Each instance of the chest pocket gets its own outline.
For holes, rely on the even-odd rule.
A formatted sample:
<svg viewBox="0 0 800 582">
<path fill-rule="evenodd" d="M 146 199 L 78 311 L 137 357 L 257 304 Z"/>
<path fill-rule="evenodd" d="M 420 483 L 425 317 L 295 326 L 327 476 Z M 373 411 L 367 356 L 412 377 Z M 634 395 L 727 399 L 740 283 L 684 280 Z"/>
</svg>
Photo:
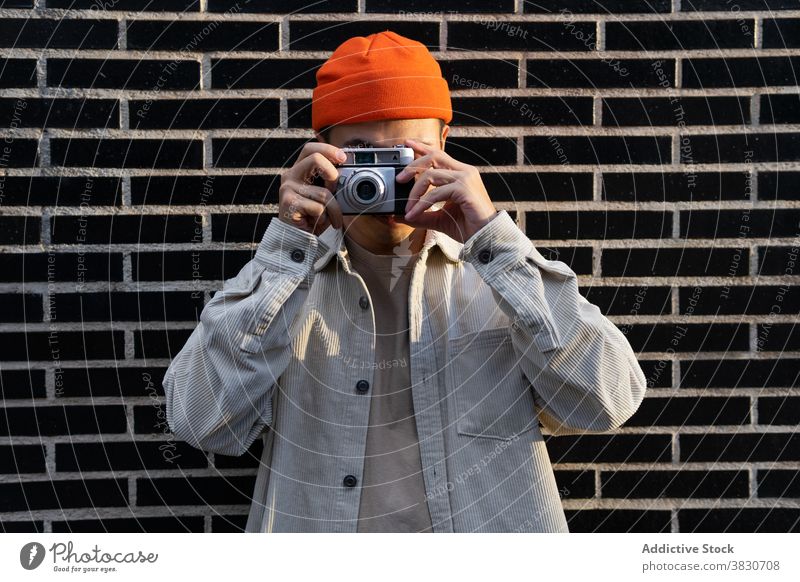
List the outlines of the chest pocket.
<svg viewBox="0 0 800 582">
<path fill-rule="evenodd" d="M 457 432 L 463 435 L 510 440 L 527 431 L 538 428 L 538 420 L 530 384 L 519 366 L 513 347 L 509 329 L 504 327 L 485 330 L 457 337 L 448 341 L 449 357 L 446 375 L 455 407 Z"/>
</svg>

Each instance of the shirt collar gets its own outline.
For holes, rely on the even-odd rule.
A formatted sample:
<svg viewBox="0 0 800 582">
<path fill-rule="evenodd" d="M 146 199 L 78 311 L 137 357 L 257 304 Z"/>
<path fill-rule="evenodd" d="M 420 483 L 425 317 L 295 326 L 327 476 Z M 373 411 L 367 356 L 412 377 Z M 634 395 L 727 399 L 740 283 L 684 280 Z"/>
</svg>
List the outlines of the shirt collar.
<svg viewBox="0 0 800 582">
<path fill-rule="evenodd" d="M 335 254 L 341 261 L 347 250 L 344 239 L 344 230 L 335 228 L 331 224 L 323 233 L 318 236 L 318 240 L 321 246 L 321 255 L 315 262 L 313 267 L 315 272 L 322 270 Z M 459 256 L 463 243 L 458 242 L 442 232 L 431 229 L 427 229 L 424 243 L 421 252 L 421 256 L 434 246 L 438 246 L 448 260 L 454 263 L 461 262 Z"/>
</svg>

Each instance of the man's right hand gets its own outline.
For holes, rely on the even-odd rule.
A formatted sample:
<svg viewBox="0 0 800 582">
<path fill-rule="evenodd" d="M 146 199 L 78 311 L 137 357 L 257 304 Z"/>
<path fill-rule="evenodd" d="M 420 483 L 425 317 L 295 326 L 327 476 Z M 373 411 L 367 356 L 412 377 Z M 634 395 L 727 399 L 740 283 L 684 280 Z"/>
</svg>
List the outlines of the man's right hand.
<svg viewBox="0 0 800 582">
<path fill-rule="evenodd" d="M 336 182 L 339 173 L 334 164 L 344 162 L 346 158 L 342 150 L 330 144 L 315 142 L 309 142 L 304 145 L 294 165 L 283 172 L 281 176 L 281 185 L 279 189 L 279 219 L 300 229 L 319 236 L 331 224 L 336 228 L 342 228 L 342 215 L 340 207 L 328 185 Z M 326 187 L 312 185 L 316 176 L 321 176 L 325 181 Z"/>
</svg>

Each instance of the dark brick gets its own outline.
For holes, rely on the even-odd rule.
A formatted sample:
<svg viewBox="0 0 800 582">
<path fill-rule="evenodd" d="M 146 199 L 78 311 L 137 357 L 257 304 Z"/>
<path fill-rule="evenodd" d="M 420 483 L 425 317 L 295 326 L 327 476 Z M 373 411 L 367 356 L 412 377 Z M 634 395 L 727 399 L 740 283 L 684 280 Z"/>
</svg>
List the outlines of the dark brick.
<svg viewBox="0 0 800 582">
<path fill-rule="evenodd" d="M 762 397 L 758 398 L 758 422 L 762 425 L 796 425 L 800 424 L 800 397 L 780 396 L 774 397 Z"/>
<path fill-rule="evenodd" d="M 51 162 L 53 166 L 87 167 L 142 168 L 148 169 L 165 168 L 201 168 L 203 163 L 202 141 L 198 140 L 112 139 L 92 139 L 88 138 L 72 139 L 51 139 Z"/>
<path fill-rule="evenodd" d="M 574 87 L 597 88 L 607 88 L 626 87 L 643 88 L 674 87 L 676 66 L 674 60 L 624 59 L 601 60 L 589 59 L 542 59 L 526 60 L 526 86 L 536 88 L 570 88 Z"/>
<path fill-rule="evenodd" d="M 147 100 L 133 100 L 129 101 L 130 117 L 130 128 L 135 129 L 209 129 L 232 128 L 238 129 L 257 128 L 271 128 L 279 126 L 279 100 L 275 99 L 172 99 L 155 101 Z"/>
<path fill-rule="evenodd" d="M 40 240 L 41 218 L 32 216 L 0 216 L 0 244 L 12 244 L 17 245 L 38 244 Z"/>
<path fill-rule="evenodd" d="M 111 368 L 65 368 L 62 372 L 62 380 L 61 397 L 87 397 L 91 398 L 108 397 L 134 397 L 149 396 L 152 400 L 156 395 L 163 398 L 164 394 L 162 383 L 166 368 L 144 367 L 126 367 L 119 366 Z"/>
<path fill-rule="evenodd" d="M 225 58 L 211 60 L 212 88 L 217 89 L 281 88 L 286 89 L 294 89 L 298 88 L 313 89 L 316 85 L 316 71 L 324 61 L 317 59 L 234 59 Z"/>
<path fill-rule="evenodd" d="M 252 495 L 256 477 L 246 476 L 228 476 L 226 477 L 202 477 L 137 479 L 137 503 L 141 506 L 175 506 L 194 505 L 205 506 L 223 504 L 228 505 L 241 504 L 249 506 L 252 502 Z"/>
<path fill-rule="evenodd" d="M 648 388 L 672 388 L 672 362 L 665 360 L 644 360 L 639 357 L 638 362 L 644 373 L 647 381 Z"/>
<path fill-rule="evenodd" d="M 406 14 L 416 12 L 423 16 L 428 16 L 432 11 L 434 15 L 441 14 L 459 13 L 463 14 L 472 13 L 489 13 L 514 12 L 514 0 L 441 0 L 433 5 L 425 0 L 367 0 L 365 12 L 370 13 L 388 13 L 405 12 Z"/>
<path fill-rule="evenodd" d="M 605 316 L 622 315 L 628 315 L 636 308 L 638 315 L 668 315 L 671 311 L 670 299 L 671 291 L 669 287 L 649 287 L 644 295 L 640 293 L 641 288 L 637 286 L 601 286 L 594 285 L 587 287 L 579 287 L 579 292 L 591 303 L 597 306 Z"/>
<path fill-rule="evenodd" d="M 689 426 L 699 426 L 742 425 L 750 422 L 750 399 L 746 397 L 646 397 L 634 415 L 626 422 L 626 426 L 674 426 L 678 427 Z"/>
<path fill-rule="evenodd" d="M 554 472 L 561 499 L 587 499 L 595 497 L 596 493 L 595 488 L 595 475 L 594 471 L 587 470 L 579 471 L 558 470 Z"/>
<path fill-rule="evenodd" d="M 758 265 L 756 274 L 761 276 L 793 274 L 797 271 L 798 265 L 798 247 L 768 246 L 770 247 L 758 247 Z"/>
<path fill-rule="evenodd" d="M 64 19 L 18 18 L 5 18 L 0 21 L 0 47 L 14 48 L 83 49 L 117 49 L 118 26 L 116 20 Z"/>
<path fill-rule="evenodd" d="M 447 50 L 513 50 L 536 51 L 592 51 L 596 43 L 596 28 L 594 22 L 537 22 L 515 21 L 492 18 L 487 20 L 488 25 L 481 22 L 460 22 L 452 21 L 448 23 L 447 42 Z"/>
<path fill-rule="evenodd" d="M 617 201 L 653 201 L 660 202 L 738 200 L 749 200 L 752 187 L 752 183 L 747 172 L 703 172 L 699 173 L 677 172 L 627 172 L 623 173 L 603 173 L 602 178 L 602 194 L 604 200 Z"/>
<path fill-rule="evenodd" d="M 192 329 L 180 329 L 178 330 L 157 330 L 135 331 L 134 338 L 135 358 L 174 358 L 185 344 L 188 338 L 192 334 Z"/>
<path fill-rule="evenodd" d="M 694 287 L 680 287 L 679 292 L 679 314 L 710 315 L 722 315 L 737 314 L 760 315 L 768 314 L 775 309 L 774 305 L 779 304 L 782 313 L 789 314 L 795 314 L 800 313 L 800 288 L 787 286 L 782 287 L 774 286 L 737 286 L 723 287 L 707 286 L 697 287 L 701 290 L 697 293 Z"/>
<path fill-rule="evenodd" d="M 797 71 L 800 67 L 800 57 L 759 57 L 755 58 L 721 58 L 687 59 L 683 60 L 683 87 L 688 88 L 741 87 L 791 86 L 797 85 Z"/>
<path fill-rule="evenodd" d="M 292 138 L 268 138 L 264 139 L 246 138 L 218 138 L 212 140 L 214 167 L 262 167 L 287 168 L 292 166 L 303 146 L 308 140 Z"/>
<path fill-rule="evenodd" d="M 564 510 L 570 533 L 669 533 L 671 529 L 671 513 L 667 510 L 642 510 L 620 509 L 607 510 L 601 509 L 591 510 Z"/>
<path fill-rule="evenodd" d="M 800 199 L 800 172 L 759 172 L 758 177 L 758 196 L 760 200 L 795 200 Z"/>
<path fill-rule="evenodd" d="M 538 97 L 534 98 L 524 97 L 497 98 L 489 97 L 452 98 L 454 117 L 450 125 L 455 126 L 520 126 L 563 125 L 591 125 L 593 121 L 593 110 L 591 98 L 579 97 Z"/>
<path fill-rule="evenodd" d="M 44 533 L 44 521 L 39 520 L 27 522 L 4 520 L 0 520 L 0 532 L 7 533 Z"/>
<path fill-rule="evenodd" d="M 280 175 L 262 174 L 264 175 L 214 175 L 192 176 L 152 176 L 131 178 L 131 199 L 133 205 L 156 204 L 173 205 L 234 204 L 264 204 L 277 203 L 279 199 Z"/>
<path fill-rule="evenodd" d="M 721 248 L 661 248 L 654 249 L 629 248 L 625 249 L 603 249 L 601 259 L 601 268 L 603 276 L 625 277 L 640 276 L 661 276 L 665 277 L 682 276 L 748 276 L 748 250 Z"/>
<path fill-rule="evenodd" d="M 671 9 L 670 0 L 547 0 L 524 0 L 523 5 L 524 13 L 559 13 L 563 11 L 578 13 L 602 14 L 613 13 L 668 13 Z"/>
<path fill-rule="evenodd" d="M 690 163 L 748 163 L 800 161 L 800 134 L 787 133 L 763 134 L 694 135 L 682 137 L 681 148 L 688 148 L 689 156 L 684 156 L 684 149 L 681 154 L 683 163 L 687 162 L 686 157 Z"/>
<path fill-rule="evenodd" d="M 0 292 L 0 322 L 28 323 L 41 322 L 43 318 L 43 300 L 42 295 L 30 294 L 4 293 Z"/>
<path fill-rule="evenodd" d="M 104 88 L 138 90 L 198 89 L 200 81 L 200 73 L 199 62 L 184 60 L 161 61 L 157 60 L 93 59 L 64 59 L 52 58 L 47 60 L 47 85 L 61 87 Z"/>
<path fill-rule="evenodd" d="M 155 2 L 151 0 L 108 0 L 104 1 L 92 0 L 47 0 L 47 8 L 83 9 L 113 11 L 136 11 L 159 12 L 199 12 L 199 0 L 159 0 Z"/>
<path fill-rule="evenodd" d="M 728 434 L 680 434 L 680 460 L 687 462 L 788 462 L 800 460 L 800 434 L 794 433 L 764 433 L 752 434 L 748 433 Z"/>
<path fill-rule="evenodd" d="M 2 160 L 2 166 L 8 168 L 35 168 L 38 164 L 38 152 L 37 154 L 38 142 L 36 139 L 21 139 L 14 137 L 5 138 L 3 147 L 0 151 L 0 160 Z"/>
<path fill-rule="evenodd" d="M 763 22 L 763 29 L 762 48 L 767 49 L 794 48 L 800 47 L 800 19 L 796 18 L 787 18 L 783 19 L 765 19 Z M 794 8 L 797 9 L 796 3 Z"/>
<path fill-rule="evenodd" d="M 761 96 L 760 111 L 760 122 L 763 124 L 783 124 L 800 123 L 800 95 L 794 94 L 779 95 L 765 95 Z"/>
<path fill-rule="evenodd" d="M 37 83 L 36 70 L 36 59 L 20 59 L 0 58 L 0 88 L 36 87 Z"/>
<path fill-rule="evenodd" d="M 10 332 L 0 333 L 0 345 L 4 346 L 3 361 L 37 361 L 103 359 L 124 359 L 124 332 L 92 331 L 75 332 L 71 331 L 58 331 L 50 338 L 50 332 L 29 332 Z"/>
<path fill-rule="evenodd" d="M 256 214 L 212 214 L 212 240 L 228 243 L 239 242 L 259 243 L 262 239 L 265 231 L 269 223 L 275 215 L 263 213 Z"/>
<path fill-rule="evenodd" d="M 602 497 L 624 499 L 682 498 L 686 499 L 707 498 L 747 498 L 749 494 L 748 475 L 747 471 L 696 471 L 692 470 L 670 471 L 659 470 L 655 471 L 601 471 L 601 487 Z"/>
<path fill-rule="evenodd" d="M 790 237 L 797 236 L 797 226 L 800 221 L 800 211 L 793 209 L 774 209 L 754 210 L 747 209 L 743 210 L 694 210 L 680 211 L 680 237 L 685 238 L 693 238 L 714 239 L 728 237 L 737 238 L 766 237 Z"/>
<path fill-rule="evenodd" d="M 53 321 L 64 322 L 73 321 L 77 322 L 104 321 L 118 322 L 125 321 L 141 322 L 146 321 L 197 321 L 203 308 L 202 296 L 193 297 L 191 292 L 141 291 L 140 292 L 60 293 L 53 295 L 54 315 Z"/>
<path fill-rule="evenodd" d="M 439 60 L 443 78 L 447 81 L 451 91 L 479 89 L 484 85 L 489 88 L 517 88 L 519 81 L 519 61 L 515 59 L 460 59 L 456 60 Z"/>
<path fill-rule="evenodd" d="M 764 359 L 752 360 L 727 359 L 723 360 L 696 360 L 681 362 L 681 374 L 680 387 L 685 388 L 757 388 L 796 387 L 800 378 L 800 360 L 787 358 L 777 360 L 768 360 Z"/>
<path fill-rule="evenodd" d="M 676 50 L 749 48 L 754 46 L 754 34 L 755 24 L 753 19 L 736 20 L 668 21 L 624 22 L 612 21 L 606 22 L 606 50 Z"/>
<path fill-rule="evenodd" d="M 590 164 L 665 164 L 671 161 L 670 138 L 663 136 L 646 137 L 642 136 L 550 136 L 528 136 L 524 137 L 525 161 L 532 164 L 575 164 L 579 165 Z"/>
<path fill-rule="evenodd" d="M 92 507 L 128 507 L 129 503 L 127 479 L 82 479 L 33 481 L 18 483 L 0 483 L 0 512 L 74 509 Z"/>
<path fill-rule="evenodd" d="M 31 369 L 17 370 L 0 370 L 0 400 L 43 398 L 46 396 L 45 380 L 45 374 L 44 370 L 35 370 Z"/>
<path fill-rule="evenodd" d="M 431 50 L 438 50 L 439 44 L 439 24 L 434 22 L 408 21 L 383 21 L 359 19 L 348 21 L 339 21 L 332 27 L 330 21 L 322 20 L 292 20 L 289 25 L 289 31 L 290 41 L 286 48 L 292 50 L 333 51 L 344 41 L 355 36 L 366 36 L 389 29 L 398 34 L 420 42 Z M 266 50 L 262 48 L 257 50 Z"/>
<path fill-rule="evenodd" d="M 791 497 L 795 498 L 800 497 L 800 471 L 794 470 L 769 469 L 769 470 L 757 470 L 758 494 L 758 498 L 784 498 Z"/>
<path fill-rule="evenodd" d="M 332 13 L 355 12 L 357 8 L 357 0 L 321 0 L 310 3 L 306 0 L 259 0 L 255 1 L 249 0 L 244 4 L 240 6 L 238 0 L 208 0 L 208 12 L 234 12 L 234 7 L 238 7 L 235 12 L 248 13 L 285 13 L 289 14 L 306 13 Z"/>
<path fill-rule="evenodd" d="M 517 146 L 514 139 L 502 138 L 447 138 L 445 149 L 449 155 L 466 164 L 477 166 L 508 165 L 516 165 Z"/>
<path fill-rule="evenodd" d="M 108 216 L 96 215 L 83 217 L 62 215 L 52 218 L 50 227 L 51 239 L 53 243 L 77 244 L 75 243 L 91 244 L 156 243 L 179 242 L 192 242 L 196 234 L 195 226 L 200 223 L 200 217 L 191 215 L 173 215 L 169 216 L 151 215 L 120 215 Z"/>
<path fill-rule="evenodd" d="M 644 324 L 632 325 L 627 337 L 635 352 L 664 352 L 671 349 L 679 353 L 689 353 L 701 351 L 745 351 L 749 349 L 749 332 L 747 323 L 735 324 Z"/>
<path fill-rule="evenodd" d="M 220 281 L 234 277 L 247 262 L 252 259 L 255 251 L 223 250 L 219 251 L 188 251 L 137 253 L 132 253 L 133 281 L 180 281 L 184 280 L 201 281 Z"/>
<path fill-rule="evenodd" d="M 770 10 L 793 9 L 797 9 L 796 0 L 736 0 L 736 4 L 742 11 L 755 10 L 762 10 L 766 9 Z M 724 11 L 731 10 L 731 0 L 682 0 L 681 5 L 681 10 L 686 12 L 695 11 Z"/>
<path fill-rule="evenodd" d="M 111 433 L 124 433 L 127 429 L 125 407 L 116 405 L 95 405 L 91 406 L 69 405 L 55 405 L 51 406 L 23 407 L 6 408 L 3 415 L 0 415 L 0 436 L 46 436 Z"/>
<path fill-rule="evenodd" d="M 133 519 L 119 518 L 73 520 L 63 521 L 53 521 L 52 526 L 53 533 L 96 533 L 100 532 L 117 533 L 180 533 L 187 532 L 204 533 L 204 518 L 200 516 L 168 516 L 166 517 L 138 517 Z"/>
<path fill-rule="evenodd" d="M 33 206 L 37 205 L 48 206 L 118 206 L 122 204 L 121 185 L 122 179 L 118 177 L 28 176 L 9 176 L 5 178 L 3 193 L 5 205 Z"/>
<path fill-rule="evenodd" d="M 588 173 L 557 173 L 535 172 L 498 172 L 490 169 L 481 174 L 482 180 L 493 201 L 561 201 L 592 200 L 592 175 Z"/>
<path fill-rule="evenodd" d="M 800 348 L 800 328 L 795 324 L 757 324 L 757 351 L 778 351 L 782 353 L 786 351 L 792 351 Z"/>
<path fill-rule="evenodd" d="M 141 441 L 137 442 L 56 443 L 56 471 L 66 472 L 117 471 L 147 471 L 151 470 L 205 468 L 208 464 L 205 453 L 182 442 Z"/>
<path fill-rule="evenodd" d="M 276 51 L 278 47 L 278 24 L 273 22 L 221 21 L 159 20 L 151 21 L 145 20 L 135 20 L 127 22 L 127 48 L 149 50 L 176 50 L 189 52 L 204 51 Z"/>
<path fill-rule="evenodd" d="M 671 237 L 671 224 L 672 218 L 669 213 L 657 211 L 578 211 L 526 212 L 526 233 L 529 238 L 542 239 L 597 239 L 666 238 Z"/>
<path fill-rule="evenodd" d="M 0 0 L 0 7 L 5 8 L 33 8 L 33 0 Z"/>
<path fill-rule="evenodd" d="M 41 282 L 50 280 L 54 282 L 71 281 L 89 282 L 94 281 L 122 281 L 122 253 L 63 253 L 59 252 L 51 255 L 44 253 L 0 253 L 0 282 Z"/>
<path fill-rule="evenodd" d="M 241 515 L 218 515 L 212 516 L 212 532 L 217 533 L 221 532 L 226 533 L 241 533 L 245 531 L 248 514 L 243 514 Z"/>
<path fill-rule="evenodd" d="M 18 127 L 41 128 L 49 127 L 60 128 L 119 128 L 119 116 L 118 101 L 110 99 L 88 99 L 18 98 L 1 98 L 0 103 L 0 126 L 10 126 L 13 122 Z"/>
<path fill-rule="evenodd" d="M 800 509 L 778 507 L 774 508 L 735 508 L 713 509 L 683 509 L 678 512 L 679 529 L 681 533 L 787 533 L 800 531 Z"/>
<path fill-rule="evenodd" d="M 602 118 L 604 126 L 673 126 L 694 125 L 744 125 L 750 123 L 749 98 L 725 97 L 676 97 L 672 98 L 604 98 Z"/>
<path fill-rule="evenodd" d="M 5 474 L 38 473 L 42 473 L 46 471 L 45 458 L 45 447 L 42 443 L 38 445 L 22 445 L 6 446 L 0 445 L 0 473 Z"/>
<path fill-rule="evenodd" d="M 545 437 L 549 454 L 553 463 L 594 463 L 627 462 L 669 462 L 671 458 L 671 439 L 669 435 L 643 435 L 625 434 L 601 435 L 587 434 L 589 435 L 549 436 Z"/>
<path fill-rule="evenodd" d="M 536 245 L 537 250 L 541 252 L 544 257 L 550 260 L 558 260 L 564 262 L 578 275 L 591 275 L 593 272 L 593 247 L 548 247 Z"/>
</svg>

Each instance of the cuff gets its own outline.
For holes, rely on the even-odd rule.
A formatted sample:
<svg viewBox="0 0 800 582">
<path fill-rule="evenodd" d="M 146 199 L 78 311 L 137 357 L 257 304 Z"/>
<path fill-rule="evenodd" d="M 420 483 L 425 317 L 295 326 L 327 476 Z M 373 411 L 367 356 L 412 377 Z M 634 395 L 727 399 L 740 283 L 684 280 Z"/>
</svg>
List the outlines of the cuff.
<svg viewBox="0 0 800 582">
<path fill-rule="evenodd" d="M 255 259 L 268 269 L 276 272 L 303 277 L 308 274 L 317 258 L 321 248 L 317 236 L 281 221 L 278 217 L 273 217 L 270 221 L 256 252 Z"/>
<path fill-rule="evenodd" d="M 465 241 L 458 257 L 473 264 L 481 276 L 485 278 L 523 262 L 530 253 L 533 247 L 532 243 L 519 228 L 506 210 L 501 210 L 485 225 Z"/>
</svg>

